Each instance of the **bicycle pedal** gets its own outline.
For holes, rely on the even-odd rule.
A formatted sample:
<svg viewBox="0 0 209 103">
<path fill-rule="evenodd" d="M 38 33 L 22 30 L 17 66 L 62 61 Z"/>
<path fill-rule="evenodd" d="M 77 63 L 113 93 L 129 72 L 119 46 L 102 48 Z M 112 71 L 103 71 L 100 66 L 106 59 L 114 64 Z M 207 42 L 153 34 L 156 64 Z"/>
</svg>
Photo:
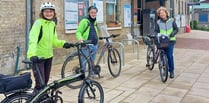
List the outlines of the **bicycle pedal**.
<svg viewBox="0 0 209 103">
<path fill-rule="evenodd" d="M 151 65 L 147 64 L 146 63 L 146 67 L 149 67 Z"/>
</svg>

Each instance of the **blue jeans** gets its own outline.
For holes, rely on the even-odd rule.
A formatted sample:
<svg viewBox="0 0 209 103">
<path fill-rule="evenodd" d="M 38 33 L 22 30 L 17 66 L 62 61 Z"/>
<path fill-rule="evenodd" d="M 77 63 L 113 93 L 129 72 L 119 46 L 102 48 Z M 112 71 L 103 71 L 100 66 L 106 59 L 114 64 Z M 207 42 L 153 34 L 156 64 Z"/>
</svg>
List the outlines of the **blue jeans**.
<svg viewBox="0 0 209 103">
<path fill-rule="evenodd" d="M 83 47 L 82 50 L 85 56 L 88 57 L 92 51 L 93 55 L 90 57 L 92 62 L 93 62 L 93 64 L 96 58 L 96 55 L 98 50 L 98 44 L 95 45 L 87 45 L 88 47 Z M 81 58 L 82 68 L 84 71 L 86 71 L 86 59 L 83 57 Z M 86 48 L 89 48 L 89 49 Z M 89 50 L 90 49 L 90 50 Z"/>
<path fill-rule="evenodd" d="M 165 51 L 168 59 L 169 68 L 169 72 L 171 73 L 174 73 L 174 60 L 173 55 L 174 43 L 173 43 L 171 45 L 170 43 L 169 49 L 168 47 Z"/>
</svg>

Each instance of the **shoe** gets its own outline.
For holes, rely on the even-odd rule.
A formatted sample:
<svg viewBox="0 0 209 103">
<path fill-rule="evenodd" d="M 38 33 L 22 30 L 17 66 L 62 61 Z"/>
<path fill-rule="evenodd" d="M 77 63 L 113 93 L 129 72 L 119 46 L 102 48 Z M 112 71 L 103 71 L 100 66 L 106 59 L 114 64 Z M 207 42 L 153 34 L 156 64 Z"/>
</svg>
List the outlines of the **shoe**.
<svg viewBox="0 0 209 103">
<path fill-rule="evenodd" d="M 173 79 L 174 77 L 174 73 L 172 73 L 174 72 L 170 73 L 170 78 Z"/>
</svg>

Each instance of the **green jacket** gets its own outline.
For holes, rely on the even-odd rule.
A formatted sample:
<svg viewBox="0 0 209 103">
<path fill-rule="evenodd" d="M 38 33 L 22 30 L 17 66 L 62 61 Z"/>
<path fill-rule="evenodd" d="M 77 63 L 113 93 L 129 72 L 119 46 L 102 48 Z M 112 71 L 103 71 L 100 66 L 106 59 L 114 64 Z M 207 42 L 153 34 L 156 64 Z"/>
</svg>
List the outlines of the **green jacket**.
<svg viewBox="0 0 209 103">
<path fill-rule="evenodd" d="M 86 19 L 82 19 L 78 27 L 76 32 L 76 36 L 77 40 L 87 40 L 89 35 L 90 29 L 90 21 L 89 20 L 85 18 Z M 97 35 L 98 36 L 99 36 L 97 24 L 97 22 L 95 22 L 94 25 Z"/>
<path fill-rule="evenodd" d="M 64 40 L 58 40 L 57 34 L 55 29 L 55 31 L 54 32 L 55 27 L 55 23 L 52 21 L 46 20 L 41 18 L 41 19 L 36 20 L 32 27 L 32 28 L 29 35 L 29 40 L 27 56 L 29 58 L 33 56 L 38 56 L 39 58 L 43 58 L 47 59 L 53 57 L 53 47 L 63 47 L 63 46 L 65 42 Z M 42 27 L 42 36 L 39 42 L 38 41 L 41 25 Z"/>
</svg>

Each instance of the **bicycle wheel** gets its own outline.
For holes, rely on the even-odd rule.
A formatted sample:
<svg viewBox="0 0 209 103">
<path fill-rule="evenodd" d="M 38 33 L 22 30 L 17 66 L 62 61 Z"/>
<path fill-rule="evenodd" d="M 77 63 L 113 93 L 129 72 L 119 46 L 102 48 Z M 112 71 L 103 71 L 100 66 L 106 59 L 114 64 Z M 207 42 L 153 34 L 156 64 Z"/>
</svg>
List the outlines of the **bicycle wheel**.
<svg viewBox="0 0 209 103">
<path fill-rule="evenodd" d="M 153 70 L 154 66 L 154 48 L 153 50 L 151 46 L 148 46 L 147 51 L 147 58 L 146 56 L 147 61 L 146 68 L 147 66 L 149 70 Z"/>
<path fill-rule="evenodd" d="M 121 69 L 121 58 L 119 53 L 117 49 L 113 48 L 109 48 L 108 53 L 108 66 L 110 74 L 114 77 L 118 77 L 120 75 Z"/>
<path fill-rule="evenodd" d="M 166 54 L 161 54 L 160 57 L 159 63 L 159 67 L 161 79 L 161 80 L 164 84 L 167 80 L 168 76 L 168 68 L 169 70 L 168 62 Z"/>
<path fill-rule="evenodd" d="M 21 93 L 16 93 L 9 96 L 2 101 L 0 102 L 3 103 L 25 103 L 29 100 L 31 100 L 29 99 L 33 96 L 29 93 L 23 92 L 19 92 Z"/>
<path fill-rule="evenodd" d="M 45 94 L 41 95 L 32 102 L 35 103 L 63 103 L 63 101 L 62 97 L 54 95 L 52 96 L 47 95 L 49 94 L 43 93 Z"/>
<path fill-rule="evenodd" d="M 64 62 L 63 66 L 62 64 L 61 77 L 64 78 L 68 76 L 73 75 L 74 75 L 80 72 L 81 67 L 80 66 L 79 61 L 79 57 L 77 52 L 74 53 L 68 57 L 67 58 Z M 76 81 L 78 82 L 74 82 L 66 85 L 68 87 L 73 89 L 77 89 L 77 88 L 81 87 L 82 81 Z M 90 68 L 88 67 L 90 67 L 90 63 L 88 62 L 87 62 L 85 75 L 88 77 L 90 76 L 89 72 L 88 72 Z M 83 62 L 86 63 L 86 62 L 87 61 Z"/>
<path fill-rule="evenodd" d="M 78 103 L 104 103 L 104 94 L 102 86 L 96 81 L 92 80 L 88 80 L 86 83 L 85 82 L 83 86 L 82 84 L 81 90 L 80 88 L 78 99 Z"/>
</svg>

